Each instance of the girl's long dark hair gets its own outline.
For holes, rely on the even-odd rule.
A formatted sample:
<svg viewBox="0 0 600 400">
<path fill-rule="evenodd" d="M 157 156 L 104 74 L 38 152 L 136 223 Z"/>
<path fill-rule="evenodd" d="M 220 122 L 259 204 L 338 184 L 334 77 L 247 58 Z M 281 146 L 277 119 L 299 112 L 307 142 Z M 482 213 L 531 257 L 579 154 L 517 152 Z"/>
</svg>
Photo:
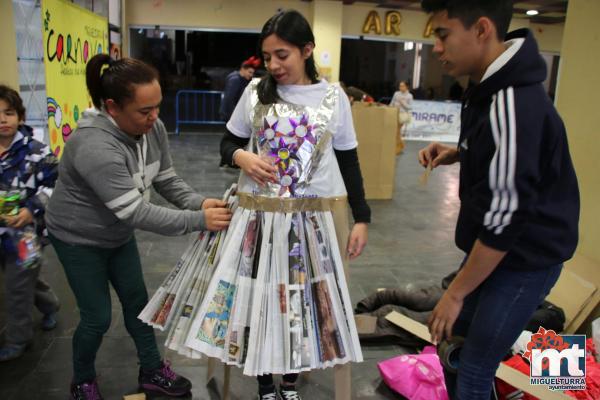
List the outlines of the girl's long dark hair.
<svg viewBox="0 0 600 400">
<path fill-rule="evenodd" d="M 289 10 L 275 15 L 268 20 L 263 27 L 260 36 L 258 46 L 258 50 L 262 58 L 262 44 L 265 39 L 272 34 L 276 35 L 281 39 L 294 45 L 302 52 L 307 44 L 315 42 L 313 33 L 307 20 L 297 10 Z M 269 104 L 277 102 L 279 99 L 277 92 L 277 83 L 273 76 L 268 71 L 258 84 L 258 95 L 259 99 L 262 104 Z M 305 71 L 312 83 L 318 83 L 318 74 L 313 55 L 311 55 L 305 62 Z"/>
<path fill-rule="evenodd" d="M 112 99 L 120 105 L 133 98 L 135 94 L 133 85 L 152 83 L 154 80 L 158 80 L 159 76 L 155 68 L 139 60 L 131 58 L 123 58 L 115 61 L 107 54 L 97 54 L 88 61 L 86 68 L 86 84 L 94 106 L 98 109 L 102 109 L 105 100 Z"/>
</svg>

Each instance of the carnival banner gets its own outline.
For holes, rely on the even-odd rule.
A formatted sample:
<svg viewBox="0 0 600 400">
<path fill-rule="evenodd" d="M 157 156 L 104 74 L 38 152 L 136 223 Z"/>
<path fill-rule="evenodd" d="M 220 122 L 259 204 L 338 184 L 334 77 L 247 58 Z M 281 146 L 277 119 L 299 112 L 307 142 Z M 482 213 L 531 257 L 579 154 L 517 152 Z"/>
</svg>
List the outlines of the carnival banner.
<svg viewBox="0 0 600 400">
<path fill-rule="evenodd" d="M 411 105 L 412 120 L 406 127 L 404 138 L 408 140 L 416 140 L 439 141 L 457 143 L 459 138 L 461 121 L 460 122 L 461 107 L 461 103 L 451 102 L 428 101 L 414 100 Z"/>
<path fill-rule="evenodd" d="M 65 143 L 76 126 L 82 112 L 92 105 L 86 86 L 85 71 L 88 60 L 95 55 L 107 51 L 108 45 L 108 23 L 106 19 L 64 0 L 42 0 L 42 22 L 48 118 L 48 130 L 51 149 L 59 158 L 62 154 Z"/>
</svg>

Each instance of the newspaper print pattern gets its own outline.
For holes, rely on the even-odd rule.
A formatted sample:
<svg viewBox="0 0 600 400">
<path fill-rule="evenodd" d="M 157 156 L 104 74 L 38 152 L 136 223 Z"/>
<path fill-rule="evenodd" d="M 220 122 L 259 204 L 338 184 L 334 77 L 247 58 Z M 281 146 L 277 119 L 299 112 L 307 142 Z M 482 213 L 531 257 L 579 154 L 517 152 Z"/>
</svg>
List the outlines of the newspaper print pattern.
<svg viewBox="0 0 600 400">
<path fill-rule="evenodd" d="M 338 275 L 343 275 L 341 258 L 335 259 L 331 254 L 339 251 L 335 234 L 327 223 L 327 212 L 276 213 L 237 209 L 243 216 L 231 230 L 241 232 L 238 240 L 230 240 L 224 251 L 225 255 L 215 271 L 210 287 L 189 331 L 185 346 L 212 357 L 216 357 L 228 364 L 243 367 L 245 375 L 258 375 L 268 373 L 290 373 L 332 366 L 350 361 L 361 361 L 362 357 L 353 322 L 347 289 L 340 287 Z"/>
<path fill-rule="evenodd" d="M 138 317 L 144 322 L 163 331 L 171 325 L 165 344 L 166 347 L 190 358 L 200 358 L 200 354 L 189 348 L 184 347 L 183 343 L 189 330 L 190 323 L 197 310 L 199 299 L 203 298 L 221 253 L 226 236 L 226 231 L 219 232 L 202 232 L 195 237 L 183 255 L 141 312 Z M 235 196 L 236 184 L 225 192 L 223 200 L 227 202 L 229 208 L 233 210 L 237 209 L 237 197 Z"/>
</svg>

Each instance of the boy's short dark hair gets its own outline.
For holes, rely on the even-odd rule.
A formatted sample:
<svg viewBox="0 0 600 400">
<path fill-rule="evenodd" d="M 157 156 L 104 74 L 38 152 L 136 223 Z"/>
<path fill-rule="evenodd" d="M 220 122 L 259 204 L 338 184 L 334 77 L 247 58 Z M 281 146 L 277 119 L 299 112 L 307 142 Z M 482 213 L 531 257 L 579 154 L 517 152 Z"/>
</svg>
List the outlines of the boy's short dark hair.
<svg viewBox="0 0 600 400">
<path fill-rule="evenodd" d="M 490 19 L 496 27 L 498 39 L 503 41 L 509 27 L 513 12 L 513 0 L 421 0 L 421 6 L 425 12 L 432 13 L 442 11 L 448 11 L 448 18 L 458 18 L 466 28 L 470 28 L 480 17 L 486 17 Z"/>
<path fill-rule="evenodd" d="M 5 85 L 0 85 L 0 99 L 6 101 L 10 107 L 12 107 L 17 113 L 20 120 L 25 121 L 25 114 L 26 110 L 24 106 L 21 98 L 17 91 Z"/>
</svg>

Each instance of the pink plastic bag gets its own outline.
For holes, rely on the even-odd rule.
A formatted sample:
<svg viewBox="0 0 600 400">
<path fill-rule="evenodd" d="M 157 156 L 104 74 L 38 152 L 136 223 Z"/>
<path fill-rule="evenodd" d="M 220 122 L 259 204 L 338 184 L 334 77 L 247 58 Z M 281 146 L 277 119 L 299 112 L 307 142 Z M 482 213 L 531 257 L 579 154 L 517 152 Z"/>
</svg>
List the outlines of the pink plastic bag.
<svg viewBox="0 0 600 400">
<path fill-rule="evenodd" d="M 443 375 L 443 370 L 434 346 L 426 346 L 421 354 L 413 355 L 401 355 L 378 363 L 378 367 L 381 375 L 385 383 L 393 390 L 411 400 L 448 400 L 448 396 Z"/>
</svg>

